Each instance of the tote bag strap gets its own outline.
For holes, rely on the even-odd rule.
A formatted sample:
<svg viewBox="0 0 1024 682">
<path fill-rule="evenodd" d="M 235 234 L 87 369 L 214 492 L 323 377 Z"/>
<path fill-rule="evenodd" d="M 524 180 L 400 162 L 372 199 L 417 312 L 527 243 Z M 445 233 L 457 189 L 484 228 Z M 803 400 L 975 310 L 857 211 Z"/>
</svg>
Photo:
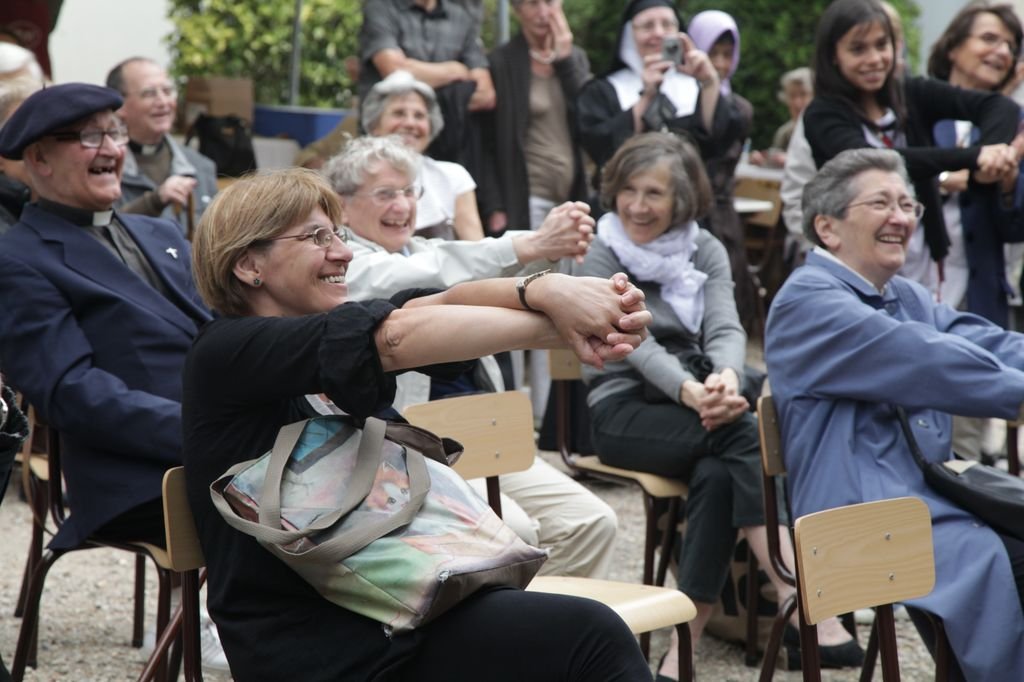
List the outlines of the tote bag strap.
<svg viewBox="0 0 1024 682">
<path fill-rule="evenodd" d="M 271 545 L 295 558 L 314 562 L 339 561 L 358 551 L 374 540 L 410 522 L 421 508 L 430 488 L 430 481 L 423 455 L 419 451 L 406 448 L 406 459 L 410 489 L 410 500 L 403 508 L 390 515 L 380 515 L 380 519 L 369 519 L 303 552 L 289 552 L 281 547 L 326 529 L 341 519 L 350 509 L 343 512 L 342 507 L 303 529 L 287 530 L 280 527 L 279 496 L 281 472 L 277 473 L 275 486 L 278 511 L 274 519 L 265 520 L 261 499 L 260 522 L 249 521 L 237 515 L 222 494 L 223 487 L 233 476 L 250 467 L 254 460 L 240 463 L 230 468 L 211 488 L 212 501 L 227 524 L 264 544 Z M 380 462 L 386 423 L 372 418 L 366 421 L 359 447 L 357 469 L 365 468 L 364 459 L 370 461 L 370 487 L 364 488 L 353 508 L 368 494 Z M 275 445 L 274 455 L 280 442 L 286 460 L 306 423 L 306 421 L 284 426 Z M 354 484 L 345 494 L 347 504 L 350 491 L 359 490 Z M 268 467 L 267 478 L 271 478 L 272 462 Z M 350 481 L 358 478 L 355 471 Z M 367 475 L 360 470 L 358 477 Z"/>
<path fill-rule="evenodd" d="M 308 525 L 304 530 L 312 532 L 328 528 L 361 503 L 370 492 L 381 462 L 386 424 L 380 420 L 369 418 L 360 434 L 355 466 L 349 479 L 344 482 L 345 490 L 337 509 Z M 303 433 L 312 420 L 305 420 L 284 426 L 279 431 L 272 449 L 260 497 L 259 520 L 262 526 L 281 527 L 280 504 L 281 486 L 285 469 Z"/>
</svg>

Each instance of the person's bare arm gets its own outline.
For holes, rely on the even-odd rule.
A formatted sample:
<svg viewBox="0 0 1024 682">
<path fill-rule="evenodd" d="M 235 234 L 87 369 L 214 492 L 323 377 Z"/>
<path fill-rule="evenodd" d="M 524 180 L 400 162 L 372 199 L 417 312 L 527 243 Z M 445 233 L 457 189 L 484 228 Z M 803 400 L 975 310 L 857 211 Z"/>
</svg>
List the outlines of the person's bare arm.
<svg viewBox="0 0 1024 682">
<path fill-rule="evenodd" d="M 457 238 L 461 240 L 476 241 L 483 239 L 484 235 L 476 198 L 475 191 L 471 190 L 457 196 L 455 202 L 454 231 Z"/>
<path fill-rule="evenodd" d="M 488 111 L 493 109 L 496 105 L 496 93 L 489 69 L 485 68 L 474 68 L 469 71 L 469 78 L 476 82 L 476 88 L 470 99 L 468 106 L 469 111 Z"/>
<path fill-rule="evenodd" d="M 620 273 L 611 279 L 581 278 L 552 274 L 534 280 L 527 288 L 529 306 L 540 312 L 528 313 L 522 310 L 515 279 L 505 278 L 462 283 L 440 293 L 410 300 L 403 309 L 393 312 L 378 332 L 378 350 L 389 355 L 392 369 L 456 360 L 516 348 L 542 348 L 561 347 L 566 341 L 583 361 L 599 366 L 606 360 L 620 360 L 643 340 L 650 317 L 643 303 L 643 292 L 629 284 L 627 278 Z M 467 306 L 482 306 L 507 309 L 508 317 L 490 313 L 478 319 Z M 408 316 L 407 311 L 428 307 L 438 314 L 434 317 Z M 450 307 L 463 311 L 454 313 L 444 310 Z M 387 331 L 389 323 L 395 330 Z M 408 325 L 419 328 L 413 332 Z"/>
<path fill-rule="evenodd" d="M 469 69 L 459 61 L 427 62 L 407 57 L 401 49 L 395 48 L 387 48 L 379 51 L 373 55 L 372 62 L 382 77 L 386 77 L 396 70 L 402 69 L 410 72 L 416 79 L 425 82 L 435 89 L 456 81 L 469 79 L 471 75 Z M 493 96 L 493 84 L 491 88 Z"/>
</svg>

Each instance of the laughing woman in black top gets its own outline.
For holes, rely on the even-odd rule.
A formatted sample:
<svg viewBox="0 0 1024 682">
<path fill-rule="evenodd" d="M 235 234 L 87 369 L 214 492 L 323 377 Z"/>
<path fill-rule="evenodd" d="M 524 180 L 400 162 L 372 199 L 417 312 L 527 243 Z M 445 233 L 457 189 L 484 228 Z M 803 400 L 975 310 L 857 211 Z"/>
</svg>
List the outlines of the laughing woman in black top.
<svg viewBox="0 0 1024 682">
<path fill-rule="evenodd" d="M 280 426 L 315 415 L 309 397 L 325 398 L 358 419 L 387 409 L 395 393 L 395 374 L 406 369 L 443 371 L 430 366 L 515 348 L 551 348 L 567 339 L 584 361 L 597 364 L 624 356 L 639 343 L 650 316 L 643 307 L 643 296 L 619 275 L 613 281 L 550 275 L 534 280 L 525 291 L 532 312 L 524 311 L 513 280 L 490 280 L 458 285 L 444 292 L 405 291 L 387 300 L 348 302 L 344 275 L 352 254 L 340 229 L 341 207 L 333 190 L 313 171 L 293 169 L 243 179 L 220 194 L 203 215 L 194 247 L 193 262 L 197 284 L 204 298 L 223 316 L 202 329 L 187 360 L 184 378 L 183 420 L 188 491 L 208 567 L 210 613 L 217 624 L 234 679 L 326 681 L 383 680 L 650 680 L 649 670 L 626 626 L 612 611 L 593 601 L 507 589 L 480 592 L 411 634 L 387 636 L 381 624 L 330 603 L 254 540 L 226 525 L 211 504 L 208 486 L 231 465 L 269 450 Z M 400 188 L 376 187 L 399 202 L 410 199 Z"/>
</svg>

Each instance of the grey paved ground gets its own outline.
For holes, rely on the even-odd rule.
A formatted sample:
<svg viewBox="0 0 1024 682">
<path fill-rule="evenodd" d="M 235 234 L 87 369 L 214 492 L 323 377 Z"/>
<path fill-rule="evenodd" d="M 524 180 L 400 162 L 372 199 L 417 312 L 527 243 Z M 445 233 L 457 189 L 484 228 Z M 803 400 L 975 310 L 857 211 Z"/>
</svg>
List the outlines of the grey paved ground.
<svg viewBox="0 0 1024 682">
<path fill-rule="evenodd" d="M 92 550 L 70 554 L 56 563 L 49 576 L 43 599 L 42 627 L 40 634 L 39 670 L 29 672 L 25 679 L 39 681 L 126 681 L 136 679 L 144 663 L 137 650 L 130 648 L 132 558 L 114 550 Z M 31 518 L 29 510 L 12 487 L 0 509 L 0 528 L 4 528 L 0 556 L 0 651 L 10 664 L 21 621 L 12 617 L 29 536 Z M 640 496 L 635 489 L 594 483 L 593 490 L 611 504 L 619 514 L 620 528 L 613 578 L 640 581 L 641 559 L 643 518 Z M 697 654 L 696 668 L 701 680 L 718 682 L 757 680 L 757 670 L 745 667 L 740 647 L 706 636 Z M 933 680 L 932 664 L 909 623 L 898 622 L 903 680 Z M 855 671 L 826 672 L 823 679 L 835 681 L 857 680 Z M 155 613 L 155 579 L 150 569 L 148 614 Z M 657 633 L 653 649 L 657 658 L 667 645 L 666 633 Z M 799 673 L 779 672 L 775 678 L 781 682 L 800 680 Z M 206 675 L 211 682 L 227 680 L 226 676 Z"/>
</svg>

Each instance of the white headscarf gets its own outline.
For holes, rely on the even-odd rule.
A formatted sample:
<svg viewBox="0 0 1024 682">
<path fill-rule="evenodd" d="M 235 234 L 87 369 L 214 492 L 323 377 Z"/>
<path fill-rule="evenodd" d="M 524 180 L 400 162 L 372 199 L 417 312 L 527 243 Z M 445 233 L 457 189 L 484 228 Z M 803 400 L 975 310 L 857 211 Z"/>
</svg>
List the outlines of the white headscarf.
<svg viewBox="0 0 1024 682">
<path fill-rule="evenodd" d="M 643 88 L 642 74 L 643 68 L 643 60 L 638 51 L 631 21 L 623 25 L 623 33 L 620 45 L 619 59 L 629 67 L 616 71 L 607 77 L 615 90 L 622 110 L 628 110 L 638 102 Z M 672 102 L 676 109 L 676 117 L 691 115 L 696 109 L 699 92 L 699 86 L 696 79 L 671 68 L 667 72 L 658 90 Z"/>
<path fill-rule="evenodd" d="M 704 311 L 704 285 L 708 275 L 696 269 L 692 262 L 693 256 L 697 250 L 696 239 L 699 229 L 695 221 L 673 227 L 649 243 L 637 245 L 628 237 L 617 214 L 610 212 L 600 218 L 597 225 L 597 235 L 612 251 L 624 267 L 640 280 L 655 282 L 661 286 L 661 294 L 687 330 L 695 334 L 700 332 Z"/>
</svg>

